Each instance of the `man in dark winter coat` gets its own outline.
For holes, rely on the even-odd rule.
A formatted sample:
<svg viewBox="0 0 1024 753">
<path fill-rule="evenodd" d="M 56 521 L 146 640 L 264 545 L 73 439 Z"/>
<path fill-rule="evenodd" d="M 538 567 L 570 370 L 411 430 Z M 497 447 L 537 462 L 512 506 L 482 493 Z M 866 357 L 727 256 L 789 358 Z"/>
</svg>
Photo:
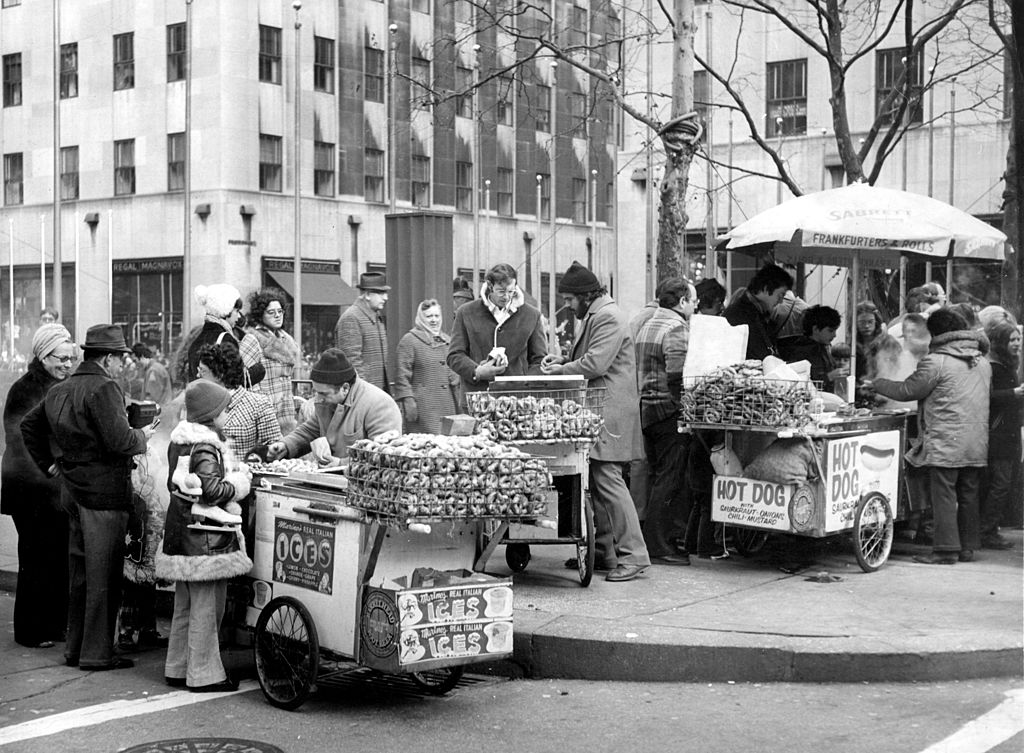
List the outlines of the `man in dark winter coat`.
<svg viewBox="0 0 1024 753">
<path fill-rule="evenodd" d="M 749 331 L 746 358 L 762 360 L 769 355 L 777 355 L 775 338 L 770 333 L 768 321 L 772 312 L 794 284 L 792 276 L 781 267 L 768 263 L 756 273 L 746 288 L 733 303 L 724 310 L 723 315 L 732 327 L 744 324 L 748 325 Z"/>
<path fill-rule="evenodd" d="M 133 666 L 130 660 L 113 655 L 113 643 L 120 600 L 125 536 L 132 502 L 131 473 L 134 455 L 145 452 L 148 440 L 155 434 L 155 425 L 135 430 L 128 424 L 124 395 L 117 381 L 129 352 L 119 325 L 103 324 L 89 327 L 83 347 L 84 360 L 71 377 L 51 388 L 43 402 L 27 414 L 21 425 L 25 445 L 37 467 L 51 476 L 59 475 L 69 499 L 69 578 L 70 584 L 66 664 L 86 670 L 107 670 Z"/>
</svg>

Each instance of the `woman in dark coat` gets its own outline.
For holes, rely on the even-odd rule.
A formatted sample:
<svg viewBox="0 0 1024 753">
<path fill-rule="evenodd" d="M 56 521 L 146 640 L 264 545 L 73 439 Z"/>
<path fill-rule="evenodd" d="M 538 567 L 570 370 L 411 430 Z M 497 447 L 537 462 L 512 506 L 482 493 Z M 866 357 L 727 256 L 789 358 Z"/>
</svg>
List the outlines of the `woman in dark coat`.
<svg viewBox="0 0 1024 753">
<path fill-rule="evenodd" d="M 27 647 L 48 648 L 63 637 L 67 624 L 68 564 L 68 520 L 61 498 L 59 478 L 48 478 L 40 471 L 27 452 L 20 428 L 22 417 L 43 400 L 52 385 L 69 377 L 74 365 L 75 348 L 68 331 L 61 324 L 43 324 L 34 334 L 32 346 L 33 358 L 26 373 L 11 386 L 6 399 L 3 418 L 6 442 L 0 473 L 0 510 L 13 518 L 18 534 L 18 580 L 14 611 L 15 642 Z"/>
<path fill-rule="evenodd" d="M 451 338 L 442 331 L 442 316 L 439 301 L 429 298 L 418 305 L 414 329 L 402 336 L 398 346 L 397 357 L 398 372 L 395 381 L 395 397 L 402 409 L 406 432 L 441 434 L 441 417 L 455 414 L 459 377 L 445 364 Z"/>
<path fill-rule="evenodd" d="M 189 382 L 197 377 L 199 362 L 198 352 L 204 345 L 223 344 L 232 346 L 240 352 L 245 369 L 245 387 L 250 387 L 260 382 L 267 373 L 262 363 L 262 350 L 256 337 L 245 333 L 239 327 L 244 318 L 242 311 L 242 302 L 239 291 L 231 285 L 219 283 L 207 286 L 197 286 L 194 291 L 196 299 L 205 311 L 205 320 L 197 336 L 188 345 L 185 381 Z"/>
</svg>

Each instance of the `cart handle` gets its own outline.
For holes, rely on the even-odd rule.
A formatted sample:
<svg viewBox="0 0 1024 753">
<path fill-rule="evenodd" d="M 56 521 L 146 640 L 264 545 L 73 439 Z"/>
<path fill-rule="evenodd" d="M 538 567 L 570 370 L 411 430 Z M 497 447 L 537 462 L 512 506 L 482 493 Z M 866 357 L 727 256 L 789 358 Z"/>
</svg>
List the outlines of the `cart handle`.
<svg viewBox="0 0 1024 753">
<path fill-rule="evenodd" d="M 301 513 L 313 518 L 321 518 L 334 521 L 343 520 L 362 521 L 365 517 L 358 511 L 347 508 L 343 511 L 334 511 L 317 509 L 303 506 L 297 506 L 293 508 L 293 512 Z"/>
</svg>

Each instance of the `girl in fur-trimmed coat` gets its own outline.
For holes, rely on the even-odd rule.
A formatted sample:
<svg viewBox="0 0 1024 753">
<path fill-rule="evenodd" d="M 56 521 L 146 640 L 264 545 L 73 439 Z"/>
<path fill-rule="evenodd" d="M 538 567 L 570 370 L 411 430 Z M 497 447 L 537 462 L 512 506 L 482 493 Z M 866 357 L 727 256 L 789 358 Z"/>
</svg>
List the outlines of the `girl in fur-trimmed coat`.
<svg viewBox="0 0 1024 753">
<path fill-rule="evenodd" d="M 239 528 L 226 528 L 224 533 L 188 529 L 193 503 L 220 507 L 235 515 L 240 509 L 237 503 L 250 493 L 249 474 L 239 470 L 222 434 L 230 393 L 222 386 L 206 380 L 196 380 L 187 386 L 185 394 L 187 417 L 172 432 L 168 449 L 169 469 L 176 469 L 180 458 L 188 457 L 188 484 L 179 472 L 173 473 L 168 485 L 172 495 L 165 525 L 163 548 L 156 561 L 157 577 L 175 581 L 175 599 L 165 670 L 166 684 L 176 687 L 187 686 L 192 692 L 217 692 L 237 690 L 237 681 L 228 677 L 220 657 L 218 632 L 225 608 L 227 580 L 250 571 L 252 562 L 245 552 L 244 538 Z M 186 489 L 197 496 L 186 496 Z"/>
</svg>

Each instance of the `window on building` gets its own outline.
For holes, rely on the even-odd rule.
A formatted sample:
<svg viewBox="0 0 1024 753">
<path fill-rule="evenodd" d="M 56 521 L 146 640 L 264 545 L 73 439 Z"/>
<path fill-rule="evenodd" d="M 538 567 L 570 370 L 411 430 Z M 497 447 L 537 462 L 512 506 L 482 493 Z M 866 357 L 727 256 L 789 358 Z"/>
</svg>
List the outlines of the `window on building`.
<svg viewBox="0 0 1024 753">
<path fill-rule="evenodd" d="M 807 114 L 807 59 L 785 61 L 768 63 L 767 72 L 766 134 L 770 137 L 802 135 L 806 134 Z"/>
<path fill-rule="evenodd" d="M 693 89 L 694 105 L 694 109 L 698 114 L 702 125 L 706 125 L 710 108 L 710 78 L 707 70 L 694 70 L 694 85 Z"/>
<path fill-rule="evenodd" d="M 586 45 L 587 41 L 587 9 L 572 5 L 569 10 L 569 21 L 570 27 L 568 40 L 570 45 Z"/>
<path fill-rule="evenodd" d="M 384 86 L 385 62 L 383 50 L 367 47 L 364 51 L 364 94 L 366 101 L 384 103 Z"/>
<path fill-rule="evenodd" d="M 317 196 L 335 197 L 335 145 L 332 143 L 316 141 L 314 145 L 314 191 Z"/>
<path fill-rule="evenodd" d="M 536 90 L 536 100 L 534 104 L 535 130 L 545 132 L 551 131 L 551 117 L 550 108 L 551 96 L 550 87 L 545 85 L 537 85 Z"/>
<path fill-rule="evenodd" d="M 844 186 L 846 183 L 846 179 L 845 168 L 840 165 L 837 166 L 833 165 L 827 167 L 830 188 L 838 188 Z"/>
<path fill-rule="evenodd" d="M 580 138 L 586 138 L 587 134 L 587 106 L 586 95 L 582 93 L 572 93 L 568 95 L 570 115 L 572 127 L 572 136 Z"/>
<path fill-rule="evenodd" d="M 455 84 L 458 95 L 456 101 L 456 114 L 462 117 L 469 118 L 473 118 L 473 74 L 471 69 L 460 66 L 456 68 L 456 73 Z"/>
<path fill-rule="evenodd" d="M 59 94 L 61 99 L 74 98 L 78 96 L 78 43 L 67 43 L 60 46 L 60 71 Z"/>
<path fill-rule="evenodd" d="M 586 224 L 587 220 L 587 181 L 584 179 L 572 178 L 572 184 L 573 206 L 573 222 L 580 224 Z"/>
<path fill-rule="evenodd" d="M 335 40 L 314 36 L 314 90 L 334 94 L 335 69 L 334 65 L 335 53 Z"/>
<path fill-rule="evenodd" d="M 122 90 L 134 88 L 134 32 L 129 32 L 113 36 L 113 90 Z"/>
<path fill-rule="evenodd" d="M 905 48 L 892 48 L 892 49 L 876 51 L 876 115 L 886 124 L 891 123 L 893 116 L 897 114 L 902 103 L 903 95 L 897 95 L 889 105 L 887 109 L 883 110 L 886 99 L 897 85 L 905 70 Z M 922 100 L 924 61 L 922 50 L 915 62 L 910 90 L 910 103 L 906 110 L 906 123 L 921 123 L 923 118 Z"/>
<path fill-rule="evenodd" d="M 613 182 L 608 182 L 605 186 L 605 223 L 610 226 L 613 224 L 615 213 L 615 186 Z"/>
<path fill-rule="evenodd" d="M 510 76 L 500 76 L 497 80 L 496 104 L 495 119 L 498 124 L 511 126 L 513 122 L 514 79 Z"/>
<path fill-rule="evenodd" d="M 456 161 L 456 210 L 464 212 L 472 212 L 473 175 L 473 167 L 471 162 L 460 162 Z"/>
<path fill-rule="evenodd" d="M 169 24 L 166 32 L 167 48 L 167 82 L 185 80 L 187 67 L 186 52 L 187 40 L 185 23 Z"/>
<path fill-rule="evenodd" d="M 168 191 L 183 191 L 185 186 L 185 147 L 185 134 L 181 132 L 167 134 L 167 143 L 168 185 Z"/>
<path fill-rule="evenodd" d="M 540 197 L 540 218 L 544 220 L 550 219 L 551 207 L 551 187 L 550 174 L 544 173 L 539 173 Z"/>
<path fill-rule="evenodd" d="M 79 146 L 70 146 L 60 148 L 60 197 L 62 201 L 70 201 L 79 199 Z"/>
<path fill-rule="evenodd" d="M 528 19 L 533 22 L 527 24 L 527 28 L 532 25 L 533 35 L 540 37 L 546 36 L 552 25 L 552 4 L 551 0 L 534 0 L 527 6 Z"/>
<path fill-rule="evenodd" d="M 282 137 L 260 134 L 259 189 L 265 191 L 282 192 Z"/>
<path fill-rule="evenodd" d="M 2 0 L 2 8 L 21 6 L 21 0 Z"/>
<path fill-rule="evenodd" d="M 513 170 L 508 168 L 497 167 L 496 194 L 496 207 L 498 215 L 503 216 L 511 216 L 513 213 Z"/>
<path fill-rule="evenodd" d="M 281 29 L 260 24 L 259 29 L 260 44 L 259 53 L 259 81 L 279 85 L 281 81 Z"/>
<path fill-rule="evenodd" d="M 4 154 L 4 205 L 23 205 L 23 153 Z"/>
<path fill-rule="evenodd" d="M 384 187 L 385 165 L 385 156 L 383 151 L 369 148 L 364 151 L 364 199 L 369 202 L 383 203 L 385 199 Z"/>
<path fill-rule="evenodd" d="M 411 6 L 413 11 L 427 14 L 431 14 L 431 0 L 412 0 Z"/>
<path fill-rule="evenodd" d="M 411 159 L 410 181 L 411 179 L 412 205 L 419 207 L 430 207 L 431 163 L 430 157 L 419 155 L 413 155 Z"/>
<path fill-rule="evenodd" d="M 22 76 L 21 53 L 14 53 L 3 56 L 3 107 L 21 106 L 22 101 Z"/>
<path fill-rule="evenodd" d="M 430 104 L 430 93 L 431 83 L 430 60 L 418 57 L 412 57 L 410 63 L 410 74 L 413 84 L 410 88 L 410 97 L 412 106 L 423 109 L 428 109 Z"/>
<path fill-rule="evenodd" d="M 114 142 L 114 196 L 127 195 L 135 194 L 135 163 L 134 154 L 135 140 L 131 139 L 119 140 Z"/>
</svg>

